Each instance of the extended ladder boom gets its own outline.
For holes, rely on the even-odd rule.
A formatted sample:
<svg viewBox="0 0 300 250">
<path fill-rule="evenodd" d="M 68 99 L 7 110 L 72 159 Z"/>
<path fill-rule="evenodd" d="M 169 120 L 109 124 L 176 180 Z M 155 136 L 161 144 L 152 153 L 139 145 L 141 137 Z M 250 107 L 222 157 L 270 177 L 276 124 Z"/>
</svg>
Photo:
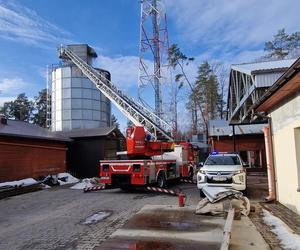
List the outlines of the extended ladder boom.
<svg viewBox="0 0 300 250">
<path fill-rule="evenodd" d="M 162 137 L 168 140 L 173 140 L 172 135 L 172 127 L 162 119 L 146 108 L 138 103 L 134 102 L 132 98 L 129 97 L 123 93 L 110 81 L 80 58 L 74 52 L 67 48 L 62 46 L 59 50 L 59 54 L 60 58 L 68 59 L 72 61 L 82 72 L 85 76 L 89 78 L 96 86 L 111 102 L 115 104 L 118 109 L 131 121 L 137 126 L 143 126 L 150 133 L 151 133 L 156 141 L 158 137 Z"/>
</svg>

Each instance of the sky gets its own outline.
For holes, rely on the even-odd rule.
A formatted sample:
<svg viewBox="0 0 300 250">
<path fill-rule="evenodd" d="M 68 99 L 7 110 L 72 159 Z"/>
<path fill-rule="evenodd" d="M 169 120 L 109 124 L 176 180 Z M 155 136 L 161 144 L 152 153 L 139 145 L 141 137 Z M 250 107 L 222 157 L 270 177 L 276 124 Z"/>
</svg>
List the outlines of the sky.
<svg viewBox="0 0 300 250">
<path fill-rule="evenodd" d="M 58 63 L 57 49 L 61 44 L 86 43 L 95 48 L 99 56 L 93 65 L 109 70 L 112 76 L 112 81 L 121 89 L 133 97 L 137 98 L 140 15 L 140 1 L 136 0 L 53 0 L 49 1 L 37 0 L 0 0 L 0 106 L 4 102 L 15 98 L 18 93 L 24 92 L 31 98 L 37 95 L 38 91 L 46 87 L 46 65 Z M 300 1 L 294 0 L 209 0 L 162 0 L 162 5 L 167 13 L 169 44 L 176 43 L 186 55 L 194 57 L 195 61 L 187 68 L 190 79 L 194 79 L 197 69 L 203 60 L 218 61 L 227 65 L 236 63 L 247 62 L 264 55 L 264 43 L 272 38 L 279 28 L 285 28 L 288 33 L 299 31 L 299 15 Z M 113 111 L 123 126 L 127 120 L 113 107 Z"/>
</svg>

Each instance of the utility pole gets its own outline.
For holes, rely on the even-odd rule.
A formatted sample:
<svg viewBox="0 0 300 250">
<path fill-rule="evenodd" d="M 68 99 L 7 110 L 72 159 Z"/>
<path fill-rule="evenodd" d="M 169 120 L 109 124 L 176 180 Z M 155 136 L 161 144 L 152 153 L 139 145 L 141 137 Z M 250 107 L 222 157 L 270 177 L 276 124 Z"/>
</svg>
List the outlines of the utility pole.
<svg viewBox="0 0 300 250">
<path fill-rule="evenodd" d="M 141 5 L 140 39 L 139 66 L 138 94 L 139 100 L 144 106 L 149 107 L 151 106 L 148 101 L 150 96 L 145 97 L 143 92 L 147 92 L 149 96 L 149 91 L 148 87 L 151 86 L 154 91 L 155 112 L 157 116 L 162 117 L 163 113 L 162 104 L 163 104 L 162 89 L 163 80 L 162 71 L 162 67 L 167 66 L 168 37 L 166 19 L 166 14 L 163 9 L 160 0 L 141 0 Z M 153 67 L 151 67 L 152 61 L 153 63 Z"/>
</svg>

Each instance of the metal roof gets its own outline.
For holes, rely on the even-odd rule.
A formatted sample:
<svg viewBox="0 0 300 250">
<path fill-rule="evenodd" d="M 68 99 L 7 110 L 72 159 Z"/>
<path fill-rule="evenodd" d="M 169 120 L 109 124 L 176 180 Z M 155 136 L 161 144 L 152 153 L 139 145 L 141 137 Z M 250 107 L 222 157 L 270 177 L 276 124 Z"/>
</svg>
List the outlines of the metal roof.
<svg viewBox="0 0 300 250">
<path fill-rule="evenodd" d="M 114 126 L 110 127 L 95 128 L 89 129 L 76 129 L 68 131 L 59 131 L 55 132 L 55 134 L 66 137 L 73 138 L 78 138 L 93 137 L 97 137 L 106 136 L 112 133 L 112 132 L 116 132 L 119 136 L 121 135 L 123 136 L 119 130 Z"/>
<path fill-rule="evenodd" d="M 252 107 L 256 112 L 264 112 L 268 113 L 271 110 L 275 108 L 280 103 L 299 91 L 300 85 L 300 78 L 299 74 L 300 68 L 300 56 L 294 63 L 268 90 Z"/>
<path fill-rule="evenodd" d="M 233 133 L 232 128 L 226 120 L 210 120 L 209 123 L 209 136 L 231 136 Z M 261 134 L 263 134 L 263 133 L 262 129 L 267 125 L 265 124 L 255 124 L 251 125 L 235 125 L 235 134 L 238 135 Z"/>
<path fill-rule="evenodd" d="M 47 140 L 62 141 L 71 141 L 70 139 L 53 133 L 47 129 L 38 126 L 27 122 L 7 119 L 7 124 L 1 124 L 0 122 L 0 136 L 9 136 L 26 138 L 39 139 Z"/>
<path fill-rule="evenodd" d="M 231 69 L 234 70 L 250 75 L 254 73 L 257 74 L 261 72 L 262 73 L 263 73 L 267 71 L 275 71 L 284 70 L 288 68 L 294 63 L 296 59 L 287 59 L 285 60 L 281 60 L 271 61 L 261 62 L 249 63 L 237 64 L 231 65 Z"/>
</svg>

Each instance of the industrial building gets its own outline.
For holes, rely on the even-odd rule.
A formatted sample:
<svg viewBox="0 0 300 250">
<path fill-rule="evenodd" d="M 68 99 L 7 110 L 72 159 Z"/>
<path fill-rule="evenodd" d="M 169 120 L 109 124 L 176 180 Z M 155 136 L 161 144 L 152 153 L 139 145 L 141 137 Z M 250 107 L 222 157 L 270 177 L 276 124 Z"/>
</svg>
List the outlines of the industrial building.
<svg viewBox="0 0 300 250">
<path fill-rule="evenodd" d="M 277 79 L 291 66 L 295 59 L 289 60 L 283 60 L 262 62 L 250 63 L 236 64 L 231 66 L 229 78 L 228 97 L 227 101 L 228 119 L 230 124 L 236 124 L 248 122 L 255 118 L 253 112 L 252 106 L 254 105 L 270 86 L 272 86 Z"/>
<path fill-rule="evenodd" d="M 59 132 L 55 133 L 60 136 L 66 137 L 73 140 L 68 144 L 67 159 L 68 166 L 67 167 L 68 172 L 77 177 L 82 178 L 92 177 L 99 176 L 99 160 L 117 159 L 116 152 L 125 150 L 125 138 L 123 134 L 115 127 L 104 127 L 106 128 L 84 129 L 78 129 L 70 131 Z"/>
<path fill-rule="evenodd" d="M 242 125 L 238 125 L 230 126 L 226 120 L 209 120 L 209 143 L 211 146 L 211 151 L 226 152 L 238 152 L 240 155 L 247 168 L 247 171 L 254 172 L 266 172 L 266 165 L 265 148 L 264 139 L 263 128 L 266 124 Z"/>
<path fill-rule="evenodd" d="M 11 120 L 1 117 L 0 122 L 0 182 L 15 180 L 32 177 L 32 178 L 36 178 L 50 174 L 54 174 L 66 171 L 66 164 L 67 144 L 72 140 L 52 133 L 47 130 L 36 125 L 21 121 Z"/>
<path fill-rule="evenodd" d="M 122 143 L 124 137 L 117 128 L 111 126 L 111 102 L 82 72 L 70 59 L 63 58 L 60 64 L 52 67 L 50 78 L 48 82 L 49 96 L 51 100 L 51 110 L 48 110 L 48 124 L 54 134 L 72 139 L 68 145 L 67 158 L 67 170 L 77 177 L 82 178 L 99 176 L 99 160 L 116 158 L 116 152 L 123 150 Z M 93 61 L 97 56 L 95 50 L 86 44 L 73 44 L 66 47 L 86 63 L 92 67 Z M 105 70 L 97 68 L 93 68 L 98 74 L 102 75 L 106 79 L 108 85 L 111 78 L 110 73 Z"/>
<path fill-rule="evenodd" d="M 266 128 L 266 137 L 269 138 L 269 160 L 268 164 L 270 169 L 270 181 L 275 184 L 269 187 L 272 191 L 271 195 L 281 203 L 300 215 L 300 201 L 299 197 L 300 193 L 300 75 L 299 71 L 300 65 L 300 57 L 274 84 L 261 98 L 254 107 L 255 113 L 268 117 L 270 126 Z"/>
<path fill-rule="evenodd" d="M 60 65 L 52 66 L 48 81 L 49 98 L 51 98 L 51 110 L 48 110 L 48 124 L 52 131 L 67 131 L 75 129 L 85 129 L 105 127 L 110 126 L 111 114 L 111 103 L 81 71 L 70 60 L 62 59 Z M 66 46 L 83 60 L 90 65 L 97 56 L 95 50 L 86 44 L 78 44 Z M 110 80 L 110 72 L 96 68 L 94 69 Z"/>
</svg>

